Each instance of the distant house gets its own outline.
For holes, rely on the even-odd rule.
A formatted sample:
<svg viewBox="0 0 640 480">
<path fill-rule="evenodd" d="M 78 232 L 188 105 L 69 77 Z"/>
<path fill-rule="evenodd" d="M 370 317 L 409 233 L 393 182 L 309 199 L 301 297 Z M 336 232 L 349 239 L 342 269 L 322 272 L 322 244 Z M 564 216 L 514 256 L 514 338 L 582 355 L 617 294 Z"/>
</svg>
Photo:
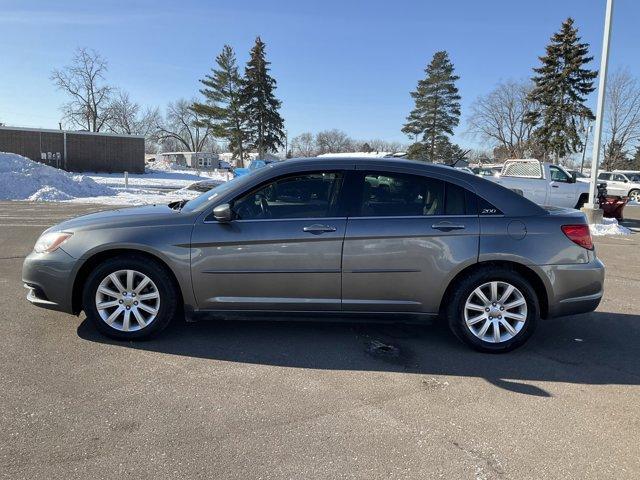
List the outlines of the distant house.
<svg viewBox="0 0 640 480">
<path fill-rule="evenodd" d="M 225 161 L 221 159 L 218 154 L 209 152 L 163 152 L 155 155 L 155 161 L 171 162 L 184 167 L 198 169 L 211 169 L 228 168 L 228 166 L 220 163 Z"/>
</svg>

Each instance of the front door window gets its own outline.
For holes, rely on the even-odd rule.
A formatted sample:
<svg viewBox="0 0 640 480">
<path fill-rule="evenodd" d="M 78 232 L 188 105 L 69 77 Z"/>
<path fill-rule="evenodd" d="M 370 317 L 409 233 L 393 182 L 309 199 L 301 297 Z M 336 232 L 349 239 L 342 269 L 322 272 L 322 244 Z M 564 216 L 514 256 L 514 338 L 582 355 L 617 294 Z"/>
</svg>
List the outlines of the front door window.
<svg viewBox="0 0 640 480">
<path fill-rule="evenodd" d="M 238 220 L 291 219 L 318 218 L 329 217 L 333 215 L 343 174 L 335 172 L 319 172 L 317 173 L 307 173 L 285 176 L 260 187 L 240 197 L 233 202 L 232 208 Z"/>
</svg>

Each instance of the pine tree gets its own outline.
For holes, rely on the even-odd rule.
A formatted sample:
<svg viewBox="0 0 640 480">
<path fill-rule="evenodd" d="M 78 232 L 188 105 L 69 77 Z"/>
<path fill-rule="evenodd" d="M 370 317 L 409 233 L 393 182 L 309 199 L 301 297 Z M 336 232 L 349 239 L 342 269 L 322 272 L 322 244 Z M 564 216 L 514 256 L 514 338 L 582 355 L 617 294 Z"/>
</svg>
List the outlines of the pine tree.
<svg viewBox="0 0 640 480">
<path fill-rule="evenodd" d="M 581 139 L 577 128 L 581 121 L 594 119 L 593 113 L 585 104 L 587 95 L 594 90 L 593 82 L 598 72 L 583 67 L 594 58 L 588 55 L 589 43 L 581 43 L 572 17 L 564 21 L 560 30 L 551 37 L 551 42 L 546 48 L 546 55 L 539 57 L 542 65 L 533 71 L 538 74 L 532 78 L 535 85 L 530 95 L 531 100 L 539 104 L 539 109 L 528 114 L 526 120 L 535 126 L 534 135 L 547 154 L 553 156 L 555 160 L 578 151 L 582 146 Z"/>
<path fill-rule="evenodd" d="M 211 74 L 200 80 L 204 87 L 200 91 L 205 98 L 205 103 L 194 103 L 192 110 L 201 117 L 206 125 L 212 128 L 214 136 L 227 140 L 234 159 L 244 160 L 245 154 L 245 145 L 247 141 L 247 125 L 246 118 L 240 95 L 242 84 L 242 79 L 239 74 L 234 51 L 231 46 L 225 45 L 216 59 L 217 69 L 212 69 Z"/>
<path fill-rule="evenodd" d="M 420 137 L 426 148 L 422 149 L 415 148 L 427 160 L 432 162 L 437 159 L 438 144 L 448 140 L 448 136 L 453 135 L 453 129 L 459 124 L 460 114 L 460 97 L 455 83 L 459 78 L 454 72 L 454 67 L 450 60 L 446 51 L 440 51 L 435 53 L 431 62 L 425 69 L 426 77 L 418 82 L 417 88 L 411 95 L 415 102 L 415 107 L 410 113 L 402 130 L 406 134 L 416 138 Z"/>
<path fill-rule="evenodd" d="M 250 58 L 246 66 L 241 98 L 245 114 L 248 120 L 249 132 L 252 147 L 256 149 L 260 159 L 267 152 L 275 152 L 278 148 L 283 146 L 284 130 L 284 122 L 279 113 L 281 103 L 274 95 L 276 84 L 275 79 L 269 75 L 269 68 L 270 62 L 266 61 L 265 52 L 265 44 L 258 36 L 250 53 Z"/>
<path fill-rule="evenodd" d="M 637 149 L 636 150 L 635 154 L 631 160 L 629 167 L 629 169 L 636 170 L 640 170 L 640 146 L 639 146 L 635 148 Z"/>
</svg>

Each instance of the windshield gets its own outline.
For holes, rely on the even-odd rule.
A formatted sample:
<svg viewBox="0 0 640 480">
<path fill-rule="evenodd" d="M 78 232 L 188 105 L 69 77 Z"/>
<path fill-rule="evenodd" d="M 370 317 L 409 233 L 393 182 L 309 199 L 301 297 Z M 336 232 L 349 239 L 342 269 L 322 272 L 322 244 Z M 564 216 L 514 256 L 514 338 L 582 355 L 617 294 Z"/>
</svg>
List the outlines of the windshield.
<svg viewBox="0 0 640 480">
<path fill-rule="evenodd" d="M 182 210 L 188 212 L 197 210 L 197 209 L 234 188 L 250 180 L 249 176 L 240 176 L 221 184 L 191 200 L 190 200 L 183 206 Z"/>
</svg>

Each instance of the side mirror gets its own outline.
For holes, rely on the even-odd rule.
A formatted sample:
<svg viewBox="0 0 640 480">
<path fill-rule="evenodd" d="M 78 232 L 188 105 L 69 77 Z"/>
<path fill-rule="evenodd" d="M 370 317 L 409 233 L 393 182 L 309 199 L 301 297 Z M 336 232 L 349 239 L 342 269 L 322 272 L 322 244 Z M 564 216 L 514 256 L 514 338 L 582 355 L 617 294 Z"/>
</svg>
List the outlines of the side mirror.
<svg viewBox="0 0 640 480">
<path fill-rule="evenodd" d="M 571 172 L 571 176 L 570 183 L 576 183 L 577 181 L 577 176 L 575 172 Z"/>
<path fill-rule="evenodd" d="M 232 219 L 232 213 L 230 205 L 227 203 L 218 205 L 218 206 L 214 208 L 213 213 L 215 219 L 219 222 L 224 223 L 229 223 Z"/>
</svg>

